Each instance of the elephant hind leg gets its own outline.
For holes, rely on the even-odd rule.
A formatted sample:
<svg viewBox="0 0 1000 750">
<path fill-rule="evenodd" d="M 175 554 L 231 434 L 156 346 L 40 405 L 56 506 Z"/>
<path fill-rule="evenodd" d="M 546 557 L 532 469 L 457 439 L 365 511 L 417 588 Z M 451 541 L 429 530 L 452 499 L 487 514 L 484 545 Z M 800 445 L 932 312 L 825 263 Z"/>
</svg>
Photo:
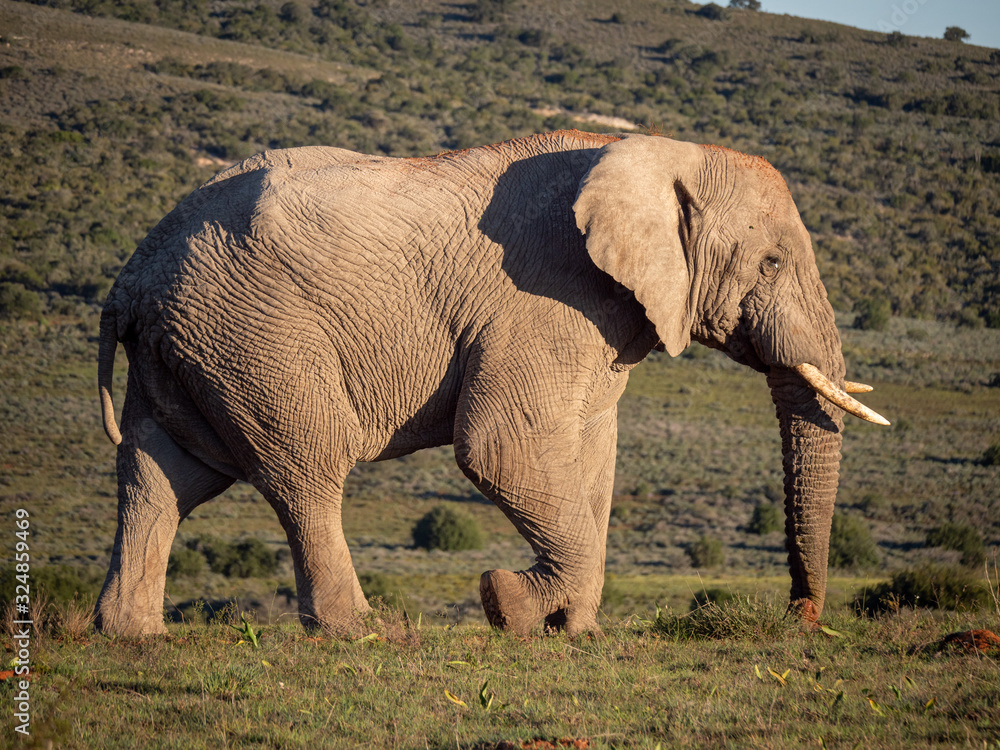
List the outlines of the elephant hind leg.
<svg viewBox="0 0 1000 750">
<path fill-rule="evenodd" d="M 370 608 L 359 583 L 343 531 L 341 510 L 343 481 L 347 473 L 347 469 L 333 477 L 310 476 L 308 483 L 296 475 L 255 474 L 251 479 L 275 510 L 286 533 L 293 560 L 298 601 L 298 612 L 301 623 L 308 630 L 319 629 L 333 636 L 348 636 L 355 632 L 362 617 Z M 280 462 L 271 462 L 270 466 L 288 466 Z"/>
<path fill-rule="evenodd" d="M 165 632 L 163 621 L 163 606 L 167 564 L 172 543 L 180 520 L 197 506 L 222 492 L 235 480 L 210 467 L 178 445 L 154 418 L 138 397 L 126 402 L 122 427 L 122 441 L 117 452 L 118 496 L 118 524 L 109 571 L 97 602 L 95 625 L 103 632 L 127 636 Z"/>
</svg>

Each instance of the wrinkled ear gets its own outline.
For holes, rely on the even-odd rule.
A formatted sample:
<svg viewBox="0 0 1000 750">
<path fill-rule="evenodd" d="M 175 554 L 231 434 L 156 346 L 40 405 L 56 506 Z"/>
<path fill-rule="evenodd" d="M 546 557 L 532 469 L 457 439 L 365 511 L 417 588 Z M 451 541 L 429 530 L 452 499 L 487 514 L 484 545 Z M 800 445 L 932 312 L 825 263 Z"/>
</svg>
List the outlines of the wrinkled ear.
<svg viewBox="0 0 1000 750">
<path fill-rule="evenodd" d="M 691 323 L 688 308 L 690 282 L 686 253 L 690 216 L 693 209 L 691 195 L 692 184 L 703 157 L 698 145 L 652 136 L 630 136 L 602 148 L 582 181 L 574 207 L 577 225 L 585 235 L 588 253 L 596 265 L 634 293 L 671 356 L 679 355 L 689 345 Z"/>
</svg>

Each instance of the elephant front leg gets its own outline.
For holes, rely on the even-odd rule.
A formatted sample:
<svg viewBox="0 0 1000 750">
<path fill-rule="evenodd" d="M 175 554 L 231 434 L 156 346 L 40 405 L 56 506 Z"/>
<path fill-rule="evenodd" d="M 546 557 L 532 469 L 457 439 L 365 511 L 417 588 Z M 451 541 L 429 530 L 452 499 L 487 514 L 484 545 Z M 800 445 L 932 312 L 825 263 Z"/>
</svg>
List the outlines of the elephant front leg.
<svg viewBox="0 0 1000 750">
<path fill-rule="evenodd" d="M 599 593 L 603 591 L 607 536 L 614 485 L 617 442 L 617 407 L 613 406 L 605 412 L 587 421 L 583 432 L 582 452 L 584 477 L 583 490 L 588 498 L 596 526 L 600 561 L 596 581 L 593 586 Z M 566 630 L 567 622 L 575 619 L 572 613 L 561 609 L 545 617 L 545 627 L 550 630 Z"/>
<path fill-rule="evenodd" d="M 535 552 L 537 562 L 525 571 L 490 570 L 481 576 L 480 591 L 486 616 L 492 625 L 524 636 L 548 617 L 551 625 L 563 628 L 571 635 L 595 628 L 603 580 L 603 552 L 607 522 L 599 523 L 589 496 L 596 475 L 604 476 L 608 455 L 598 457 L 599 471 L 583 453 L 582 424 L 570 422 L 527 430 L 518 429 L 501 415 L 466 411 L 456 437 L 456 457 L 465 474 L 504 512 Z M 596 502 L 603 514 L 604 503 Z"/>
</svg>

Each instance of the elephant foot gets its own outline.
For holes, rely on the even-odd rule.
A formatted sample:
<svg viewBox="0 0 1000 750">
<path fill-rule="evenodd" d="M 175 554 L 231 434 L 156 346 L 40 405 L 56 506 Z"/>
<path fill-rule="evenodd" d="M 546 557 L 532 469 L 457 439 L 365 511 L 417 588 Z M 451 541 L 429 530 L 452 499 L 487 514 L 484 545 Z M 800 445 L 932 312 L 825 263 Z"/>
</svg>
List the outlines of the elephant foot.
<svg viewBox="0 0 1000 750">
<path fill-rule="evenodd" d="M 597 623 L 595 616 L 586 617 L 581 615 L 572 608 L 561 608 L 546 617 L 544 623 L 546 632 L 551 633 L 564 632 L 571 637 L 586 634 L 597 636 L 603 635 L 601 628 Z"/>
<path fill-rule="evenodd" d="M 163 621 L 162 612 L 143 616 L 138 616 L 127 608 L 120 608 L 110 604 L 99 602 L 95 612 L 94 623 L 97 631 L 109 636 L 132 637 L 167 634 L 167 630 Z"/>
<path fill-rule="evenodd" d="M 360 636 L 371 630 L 371 622 L 374 611 L 365 601 L 362 605 L 356 605 L 347 616 L 317 615 L 300 611 L 299 615 L 300 621 L 306 631 L 313 632 L 319 632 L 328 637 L 336 639 L 352 639 Z"/>
<path fill-rule="evenodd" d="M 815 632 L 820 630 L 822 626 L 819 620 L 820 610 L 812 600 L 808 599 L 801 599 L 790 602 L 786 612 L 798 618 L 803 629 L 809 632 Z"/>
<path fill-rule="evenodd" d="M 523 578 L 515 573 L 503 569 L 488 571 L 482 574 L 480 582 L 480 592 L 484 611 L 491 626 L 508 631 L 520 636 L 527 636 L 539 619 L 534 603 L 524 585 Z"/>
</svg>

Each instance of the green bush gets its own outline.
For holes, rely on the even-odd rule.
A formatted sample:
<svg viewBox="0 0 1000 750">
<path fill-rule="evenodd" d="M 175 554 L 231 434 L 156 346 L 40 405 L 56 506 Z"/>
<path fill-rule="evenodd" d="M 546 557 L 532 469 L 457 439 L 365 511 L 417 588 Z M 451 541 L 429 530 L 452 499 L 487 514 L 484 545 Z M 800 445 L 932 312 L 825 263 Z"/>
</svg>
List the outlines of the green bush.
<svg viewBox="0 0 1000 750">
<path fill-rule="evenodd" d="M 896 573 L 889 582 L 867 587 L 857 594 L 854 600 L 854 610 L 860 614 L 874 615 L 895 610 L 902 606 L 954 610 L 976 610 L 987 606 L 993 601 L 989 589 L 970 569 L 958 566 L 927 564 Z"/>
<path fill-rule="evenodd" d="M 888 503 L 882 494 L 875 492 L 870 492 L 862 496 L 861 500 L 855 506 L 867 516 L 872 516 L 877 514 L 888 507 Z M 898 430 L 898 420 L 896 423 Z"/>
<path fill-rule="evenodd" d="M 834 514 L 830 537 L 829 564 L 833 568 L 854 569 L 868 569 L 877 565 L 881 559 L 867 524 L 861 518 L 840 514 Z"/>
<path fill-rule="evenodd" d="M 962 552 L 961 564 L 970 567 L 977 567 L 983 564 L 986 555 L 983 540 L 978 530 L 969 525 L 951 522 L 946 523 L 928 532 L 926 543 L 928 547 L 939 547 L 949 550 Z"/>
<path fill-rule="evenodd" d="M 168 563 L 167 572 L 168 576 L 177 576 L 194 577 L 202 573 L 205 568 L 206 562 L 204 555 L 198 551 L 185 546 L 172 552 Z"/>
<path fill-rule="evenodd" d="M 0 286 L 0 319 L 17 319 L 36 320 L 40 319 L 42 309 L 41 300 L 37 293 L 27 289 L 20 283 L 2 282 Z"/>
<path fill-rule="evenodd" d="M 736 600 L 736 595 L 727 589 L 717 588 L 709 588 L 695 593 L 690 603 L 689 610 L 692 612 L 709 605 L 714 605 L 720 607 L 724 606 Z"/>
<path fill-rule="evenodd" d="M 1000 442 L 994 442 L 985 450 L 981 459 L 981 463 L 985 466 L 995 466 L 1000 465 Z"/>
<path fill-rule="evenodd" d="M 755 506 L 750 521 L 747 526 L 748 533 L 762 535 L 781 530 L 784 528 L 784 514 L 782 508 L 774 504 L 762 504 Z"/>
<path fill-rule="evenodd" d="M 962 42 L 970 36 L 963 28 L 955 26 L 950 26 L 946 28 L 943 37 L 944 39 L 950 41 Z"/>
<path fill-rule="evenodd" d="M 73 602 L 78 597 L 96 596 L 100 591 L 105 577 L 104 571 L 94 567 L 84 568 L 67 565 L 31 565 L 29 584 L 32 594 L 43 593 L 57 603 Z M 13 565 L 0 568 L 0 596 L 5 599 L 13 596 L 15 587 L 18 583 Z"/>
<path fill-rule="evenodd" d="M 429 550 L 436 549 L 447 551 L 459 551 L 483 548 L 483 535 L 478 522 L 464 511 L 445 505 L 439 505 L 420 519 L 414 527 L 413 536 L 415 545 Z"/>
<path fill-rule="evenodd" d="M 713 2 L 710 2 L 695 11 L 695 15 L 711 20 L 724 20 L 729 16 L 725 9 Z"/>
<path fill-rule="evenodd" d="M 189 548 L 202 554 L 207 561 L 211 570 L 227 577 L 249 578 L 273 575 L 276 571 L 279 563 L 278 554 L 270 549 L 265 543 L 254 537 L 234 544 L 214 537 L 204 537 L 188 544 Z"/>
<path fill-rule="evenodd" d="M 699 540 L 690 546 L 686 551 L 694 568 L 709 568 L 721 566 L 724 561 L 723 543 L 720 539 L 703 535 Z"/>
<path fill-rule="evenodd" d="M 888 300 L 882 297 L 872 297 L 858 300 L 854 307 L 856 315 L 853 325 L 855 329 L 882 331 L 887 330 L 891 314 L 891 306 Z"/>
</svg>

